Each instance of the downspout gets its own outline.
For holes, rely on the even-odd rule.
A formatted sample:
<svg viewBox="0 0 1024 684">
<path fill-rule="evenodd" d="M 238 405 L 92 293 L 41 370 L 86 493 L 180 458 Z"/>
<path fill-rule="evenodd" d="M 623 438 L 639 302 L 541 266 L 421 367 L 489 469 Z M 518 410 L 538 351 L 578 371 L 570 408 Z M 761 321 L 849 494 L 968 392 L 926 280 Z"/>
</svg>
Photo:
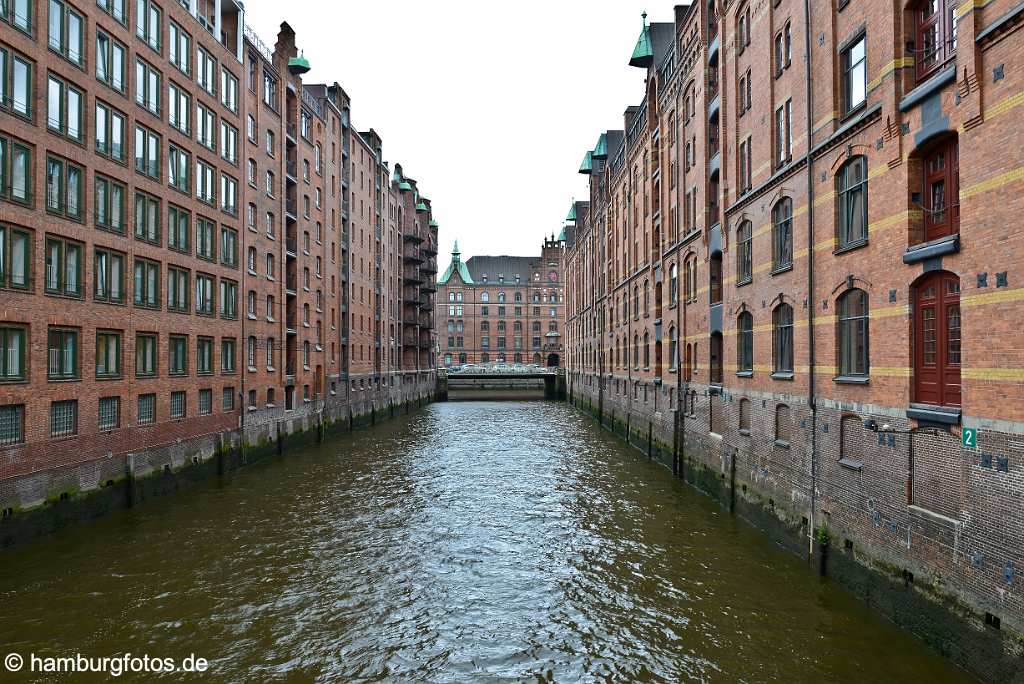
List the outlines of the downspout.
<svg viewBox="0 0 1024 684">
<path fill-rule="evenodd" d="M 813 107 L 811 45 L 811 0 L 804 0 L 805 30 L 805 84 L 807 96 L 806 116 L 807 120 L 807 136 L 806 167 L 808 206 L 808 247 L 807 270 L 809 370 L 808 402 L 811 413 L 810 475 L 811 479 L 808 537 L 809 561 L 813 554 L 816 496 L 816 436 L 817 430 L 815 388 L 816 370 L 815 365 L 814 320 L 815 303 L 814 296 L 814 238 L 813 223 L 814 193 L 812 149 L 813 135 Z"/>
</svg>

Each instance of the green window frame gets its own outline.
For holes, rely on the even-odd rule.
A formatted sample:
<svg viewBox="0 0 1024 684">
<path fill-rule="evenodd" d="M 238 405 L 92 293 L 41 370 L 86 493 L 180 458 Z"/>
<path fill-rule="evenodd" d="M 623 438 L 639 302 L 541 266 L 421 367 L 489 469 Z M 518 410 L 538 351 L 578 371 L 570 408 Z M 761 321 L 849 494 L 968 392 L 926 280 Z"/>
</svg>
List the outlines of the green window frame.
<svg viewBox="0 0 1024 684">
<path fill-rule="evenodd" d="M 112 430 L 120 427 L 120 397 L 114 396 L 108 397 L 100 397 L 98 407 L 98 428 L 101 430 Z"/>
<path fill-rule="evenodd" d="M 197 314 L 213 316 L 215 312 L 214 292 L 215 282 L 213 276 L 197 273 L 195 279 L 195 308 Z"/>
<path fill-rule="evenodd" d="M 191 221 L 191 213 L 175 205 L 169 205 L 168 216 L 168 247 L 173 250 L 187 254 L 190 253 Z"/>
<path fill-rule="evenodd" d="M 156 395 L 151 393 L 138 396 L 137 417 L 137 425 L 145 425 L 154 424 L 156 420 Z"/>
<path fill-rule="evenodd" d="M 221 259 L 221 263 L 227 266 L 234 267 L 238 267 L 238 232 L 234 229 L 225 226 L 221 226 L 221 247 L 220 251 Z"/>
<path fill-rule="evenodd" d="M 32 275 L 32 264 L 33 236 L 31 231 L 7 225 L 0 224 L 0 288 L 25 289 L 30 288 Z"/>
<path fill-rule="evenodd" d="M 45 293 L 73 297 L 81 297 L 82 291 L 82 244 L 55 237 L 47 237 L 45 264 L 46 268 L 45 281 Z"/>
<path fill-rule="evenodd" d="M 78 404 L 77 400 L 51 401 L 50 420 L 50 435 L 52 438 L 72 436 L 78 433 Z"/>
<path fill-rule="evenodd" d="M 162 76 L 161 72 L 144 60 L 137 56 L 135 64 L 135 102 L 140 106 L 155 115 L 161 116 L 161 102 Z"/>
<path fill-rule="evenodd" d="M 126 81 L 127 56 L 128 52 L 124 45 L 119 42 L 102 30 L 96 30 L 96 69 L 95 73 L 97 80 L 118 92 L 124 94 Z"/>
<path fill-rule="evenodd" d="M 143 126 L 137 124 L 135 128 L 135 170 L 159 181 L 161 142 L 158 135 Z"/>
<path fill-rule="evenodd" d="M 140 333 L 136 335 L 135 346 L 135 372 L 136 376 L 141 378 L 148 377 L 156 377 L 158 370 L 158 338 L 156 334 L 146 333 Z"/>
<path fill-rule="evenodd" d="M 98 154 L 120 163 L 125 163 L 125 127 L 126 119 L 124 114 L 103 102 L 97 100 L 95 111 L 95 149 Z"/>
<path fill-rule="evenodd" d="M 216 257 L 216 242 L 215 238 L 216 224 L 215 222 L 201 216 L 196 216 L 196 254 L 198 258 L 209 261 L 214 261 Z"/>
<path fill-rule="evenodd" d="M 48 331 L 48 368 L 47 375 L 49 380 L 75 380 L 79 378 L 79 331 L 75 329 L 56 327 L 50 327 Z"/>
<path fill-rule="evenodd" d="M 25 439 L 24 422 L 24 404 L 11 404 L 0 406 L 0 446 L 8 446 L 16 444 L 23 443 Z"/>
<path fill-rule="evenodd" d="M 14 326 L 5 324 L 0 327 L 0 382 L 20 382 L 27 380 L 27 367 L 28 331 L 26 326 Z"/>
<path fill-rule="evenodd" d="M 84 94 L 80 89 L 55 76 L 50 74 L 47 81 L 47 125 L 48 129 L 72 140 L 78 142 L 82 142 L 84 138 L 83 116 Z"/>
<path fill-rule="evenodd" d="M 158 263 L 136 257 L 133 268 L 134 287 L 133 300 L 135 306 L 146 308 L 156 309 L 160 308 L 160 267 Z"/>
<path fill-rule="evenodd" d="M 96 331 L 96 357 L 95 374 L 98 379 L 107 378 L 121 378 L 121 342 L 122 336 L 120 332 L 112 331 Z"/>
<path fill-rule="evenodd" d="M 184 312 L 185 313 L 189 312 L 189 308 L 190 274 L 188 270 L 172 266 L 168 266 L 167 271 L 167 307 L 168 311 Z"/>
<path fill-rule="evenodd" d="M 31 205 L 33 201 L 32 186 L 34 171 L 32 160 L 32 148 L 12 138 L 0 138 L 0 198 L 24 205 Z"/>
<path fill-rule="evenodd" d="M 15 52 L 0 46 L 0 109 L 7 111 L 24 118 L 30 118 L 32 114 L 33 91 L 32 63 Z"/>
<path fill-rule="evenodd" d="M 170 335 L 168 349 L 169 362 L 168 373 L 173 376 L 182 376 L 187 374 L 188 370 L 188 340 L 187 336 L 179 335 Z"/>
<path fill-rule="evenodd" d="M 228 280 L 222 278 L 220 282 L 220 314 L 221 318 L 231 320 L 237 319 L 237 290 L 238 286 L 236 282 Z"/>
<path fill-rule="evenodd" d="M 97 228 L 123 235 L 125 231 L 125 203 L 126 189 L 124 185 L 101 175 L 95 173 L 94 182 L 94 221 Z"/>
<path fill-rule="evenodd" d="M 136 35 L 147 43 L 154 51 L 161 52 L 161 36 L 162 12 L 159 6 L 147 0 L 137 0 L 136 7 Z"/>
<path fill-rule="evenodd" d="M 213 375 L 213 347 L 214 339 L 209 337 L 197 337 L 197 358 L 196 365 L 198 375 Z"/>
<path fill-rule="evenodd" d="M 97 247 L 94 253 L 94 300 L 98 301 L 119 304 L 123 304 L 125 300 L 125 263 L 126 259 L 125 254 L 111 250 Z"/>
<path fill-rule="evenodd" d="M 96 5 L 111 16 L 122 25 L 127 25 L 127 15 L 125 9 L 125 4 L 126 0 L 96 0 Z"/>
<path fill-rule="evenodd" d="M 191 75 L 191 35 L 183 29 L 174 21 L 169 21 L 168 32 L 169 37 L 168 46 L 168 61 L 183 73 L 187 75 Z"/>
<path fill-rule="evenodd" d="M 80 166 L 52 156 L 48 156 L 46 170 L 46 209 L 48 213 L 60 215 L 80 223 L 83 218 L 84 171 Z"/>
<path fill-rule="evenodd" d="M 183 419 L 187 416 L 187 396 L 185 391 L 172 391 L 170 394 L 170 417 L 172 420 Z"/>
<path fill-rule="evenodd" d="M 221 343 L 221 374 L 227 374 L 234 373 L 236 369 L 236 354 L 237 344 L 235 338 L 222 338 Z"/>
<path fill-rule="evenodd" d="M 85 21 L 82 15 L 73 9 L 61 0 L 48 0 L 48 45 L 51 50 L 59 54 L 69 61 L 80 66 L 84 64 L 85 58 L 84 42 L 85 38 Z"/>
<path fill-rule="evenodd" d="M 190 177 L 191 155 L 187 152 L 173 145 L 169 145 L 168 152 L 168 184 L 172 187 L 184 193 L 190 193 Z"/>
<path fill-rule="evenodd" d="M 161 241 L 160 208 L 160 200 L 143 192 L 136 192 L 134 218 L 136 239 L 160 246 Z"/>
</svg>

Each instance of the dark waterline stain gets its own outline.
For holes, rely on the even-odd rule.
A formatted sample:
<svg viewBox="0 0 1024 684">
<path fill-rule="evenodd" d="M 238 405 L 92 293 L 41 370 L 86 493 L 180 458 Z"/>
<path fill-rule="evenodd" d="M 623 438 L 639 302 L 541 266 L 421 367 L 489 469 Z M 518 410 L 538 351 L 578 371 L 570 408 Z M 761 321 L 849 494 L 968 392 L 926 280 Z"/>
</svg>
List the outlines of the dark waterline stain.
<svg viewBox="0 0 1024 684">
<path fill-rule="evenodd" d="M 241 471 L 234 475 L 79 526 L 0 556 L 0 654 L 113 656 L 126 653 L 181 659 L 192 653 L 212 661 L 201 681 L 475 681 L 940 682 L 967 681 L 964 675 L 911 637 L 878 617 L 793 557 L 563 404 L 544 402 L 490 403 L 433 404 L 418 413 Z"/>
</svg>

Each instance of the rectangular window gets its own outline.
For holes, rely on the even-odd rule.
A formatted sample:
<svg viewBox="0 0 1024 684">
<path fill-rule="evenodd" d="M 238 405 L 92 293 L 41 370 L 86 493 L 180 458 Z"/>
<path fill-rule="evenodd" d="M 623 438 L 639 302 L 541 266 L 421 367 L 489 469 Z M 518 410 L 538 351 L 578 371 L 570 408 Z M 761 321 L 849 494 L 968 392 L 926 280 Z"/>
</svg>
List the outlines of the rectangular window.
<svg viewBox="0 0 1024 684">
<path fill-rule="evenodd" d="M 81 221 L 82 217 L 82 197 L 84 186 L 83 171 L 81 167 L 54 157 L 48 157 L 46 172 L 46 208 L 49 213 L 62 215 L 72 220 Z"/>
<path fill-rule="evenodd" d="M 94 216 L 96 227 L 122 234 L 125 230 L 124 219 L 124 207 L 125 187 L 110 179 L 96 174 L 94 181 Z"/>
<path fill-rule="evenodd" d="M 215 260 L 215 232 L 216 224 L 212 221 L 200 216 L 196 218 L 196 251 L 199 258 L 210 261 Z"/>
<path fill-rule="evenodd" d="M 206 92 L 212 95 L 216 95 L 216 70 L 217 66 L 216 61 L 203 47 L 197 47 L 197 82 Z"/>
<path fill-rule="evenodd" d="M 140 125 L 135 126 L 135 145 L 134 150 L 136 170 L 159 181 L 160 155 L 160 138 L 156 134 Z"/>
<path fill-rule="evenodd" d="M 160 103 L 162 75 L 158 70 L 140 58 L 136 58 L 135 83 L 135 101 L 149 111 L 159 116 L 161 111 Z"/>
<path fill-rule="evenodd" d="M 237 318 L 237 283 L 225 279 L 221 279 L 220 284 L 220 314 L 222 318 L 229 319 L 233 319 Z"/>
<path fill-rule="evenodd" d="M 81 272 L 82 260 L 82 248 L 80 244 L 71 242 L 60 238 L 48 237 L 46 241 L 45 278 L 45 289 L 47 293 L 63 295 L 74 297 L 80 297 L 82 280 Z"/>
<path fill-rule="evenodd" d="M 226 226 L 221 226 L 221 247 L 220 251 L 222 264 L 233 267 L 238 267 L 238 235 L 237 231 Z"/>
<path fill-rule="evenodd" d="M 225 411 L 234 411 L 234 387 L 224 387 L 222 393 L 222 409 Z M 2 424 L 2 415 L 0 415 L 0 424 Z"/>
<path fill-rule="evenodd" d="M 195 302 L 197 314 L 214 315 L 214 280 L 212 276 L 201 274 L 196 274 L 196 298 Z"/>
<path fill-rule="evenodd" d="M 141 307 L 152 308 L 159 308 L 160 302 L 160 267 L 158 263 L 136 258 L 134 262 L 134 304 Z"/>
<path fill-rule="evenodd" d="M 7 326 L 0 327 L 0 382 L 9 382 L 24 381 L 27 377 L 26 365 L 27 359 L 27 328 Z"/>
<path fill-rule="evenodd" d="M 79 335 L 77 330 L 61 328 L 50 328 L 48 332 L 48 380 L 62 380 L 77 379 L 79 375 L 79 363 L 78 359 L 79 345 Z"/>
<path fill-rule="evenodd" d="M 50 434 L 53 438 L 71 436 L 77 434 L 77 427 L 78 407 L 77 400 L 65 400 L 51 402 L 50 421 Z"/>
<path fill-rule="evenodd" d="M 211 150 L 216 150 L 216 117 L 213 111 L 200 103 L 197 107 L 197 142 Z"/>
<path fill-rule="evenodd" d="M 137 421 L 139 425 L 154 424 L 156 417 L 156 394 L 146 394 L 138 396 L 138 414 Z"/>
<path fill-rule="evenodd" d="M 124 303 L 124 264 L 125 258 L 123 254 L 105 248 L 96 248 L 94 255 L 94 300 L 112 303 Z"/>
<path fill-rule="evenodd" d="M 95 372 L 97 378 L 116 378 L 121 376 L 121 334 L 117 332 L 105 331 L 97 331 L 96 336 L 96 359 Z"/>
<path fill-rule="evenodd" d="M 161 244 L 160 207 L 160 201 L 154 197 L 137 191 L 135 195 L 134 220 L 134 233 L 136 238 L 157 245 Z"/>
<path fill-rule="evenodd" d="M 95 147 L 96 153 L 122 163 L 125 159 L 125 116 L 121 113 L 107 105 L 97 100 L 95 111 Z"/>
<path fill-rule="evenodd" d="M 105 430 L 116 429 L 120 423 L 120 397 L 101 397 L 99 403 L 98 426 L 100 430 Z"/>
<path fill-rule="evenodd" d="M 277 112 L 277 81 L 275 77 L 265 70 L 263 73 L 263 102 L 273 110 Z"/>
<path fill-rule="evenodd" d="M 190 127 L 191 97 L 186 90 L 182 88 L 172 81 L 168 87 L 168 122 L 175 128 L 186 135 L 190 135 Z"/>
<path fill-rule="evenodd" d="M 214 168 L 205 162 L 197 159 L 196 166 L 196 196 L 201 201 L 208 204 L 215 205 L 216 201 L 216 196 L 214 174 Z"/>
<path fill-rule="evenodd" d="M 83 110 L 84 96 L 82 92 L 75 87 L 50 74 L 48 78 L 48 96 L 47 125 L 49 129 L 71 139 L 79 142 L 83 141 Z"/>
<path fill-rule="evenodd" d="M 189 212 L 174 205 L 169 205 L 168 216 L 168 246 L 173 250 L 186 253 L 190 253 L 190 247 L 191 217 Z"/>
<path fill-rule="evenodd" d="M 186 393 L 183 391 L 171 392 L 170 399 L 170 419 L 180 419 L 185 417 L 186 413 Z"/>
<path fill-rule="evenodd" d="M 169 145 L 168 154 L 168 184 L 172 187 L 184 193 L 190 193 L 190 183 L 189 174 L 191 163 L 190 155 L 183 150 L 173 145 Z"/>
<path fill-rule="evenodd" d="M 208 415 L 212 413 L 212 389 L 200 389 L 198 395 L 198 415 Z"/>
<path fill-rule="evenodd" d="M 237 180 L 228 174 L 221 173 L 221 209 L 225 212 L 233 216 L 237 215 L 237 206 L 238 184 Z"/>
<path fill-rule="evenodd" d="M 33 100 L 32 89 L 33 84 L 31 63 L 17 54 L 5 48 L 0 47 L 0 109 L 7 110 L 26 118 L 31 117 Z"/>
<path fill-rule="evenodd" d="M 17 444 L 24 442 L 24 404 L 0 405 L 0 446 L 7 446 Z"/>
<path fill-rule="evenodd" d="M 141 377 L 152 377 L 156 375 L 157 371 L 157 336 L 154 334 L 138 334 L 136 337 L 135 348 L 136 376 Z"/>
<path fill-rule="evenodd" d="M 213 338 L 199 337 L 197 340 L 197 359 L 196 363 L 197 369 L 197 373 L 205 375 L 213 373 Z"/>
<path fill-rule="evenodd" d="M 57 52 L 72 62 L 80 65 L 84 63 L 85 56 L 84 45 L 85 22 L 83 17 L 61 0 L 49 0 L 48 7 L 48 44 L 51 49 Z"/>
<path fill-rule="evenodd" d="M 234 373 L 236 366 L 236 341 L 232 338 L 224 338 L 221 342 L 221 373 Z"/>
<path fill-rule="evenodd" d="M 167 307 L 169 311 L 189 312 L 189 282 L 190 278 L 187 270 L 169 266 L 167 270 L 168 274 L 167 279 Z"/>
<path fill-rule="evenodd" d="M 172 64 L 185 74 L 190 75 L 191 35 L 172 21 L 169 24 L 168 59 Z"/>
<path fill-rule="evenodd" d="M 238 95 L 238 79 L 230 72 L 225 68 L 221 68 L 221 100 L 223 105 L 233 112 L 237 113 Z"/>
<path fill-rule="evenodd" d="M 188 367 L 188 359 L 187 336 L 171 335 L 169 339 L 169 364 L 168 371 L 170 375 L 186 375 Z"/>
<path fill-rule="evenodd" d="M 238 132 L 236 128 L 225 121 L 221 121 L 221 157 L 232 164 L 237 164 L 238 158 Z"/>
<path fill-rule="evenodd" d="M 97 5 L 104 11 L 109 14 L 117 21 L 123 25 L 126 25 L 127 17 L 125 10 L 125 0 L 97 0 Z"/>
<path fill-rule="evenodd" d="M 141 38 L 152 48 L 158 52 L 161 52 L 161 25 L 162 13 L 159 7 L 148 0 L 137 0 L 136 9 L 136 35 Z"/>
<path fill-rule="evenodd" d="M 33 171 L 31 149 L 12 139 L 0 138 L 0 197 L 26 205 L 31 203 L 32 175 Z"/>
<path fill-rule="evenodd" d="M 842 52 L 843 84 L 843 110 L 844 114 L 852 111 L 865 102 L 866 96 L 866 77 L 867 73 L 866 56 L 866 37 L 862 36 L 853 44 Z"/>
<path fill-rule="evenodd" d="M 31 35 L 33 29 L 32 20 L 32 8 L 34 4 L 31 0 L 10 0 L 0 3 L 0 14 L 5 20 L 9 20 L 15 27 L 22 31 Z"/>
<path fill-rule="evenodd" d="M 98 80 L 120 93 L 125 93 L 127 52 L 125 46 L 112 38 L 101 30 L 97 30 L 96 45 L 96 76 Z"/>
</svg>

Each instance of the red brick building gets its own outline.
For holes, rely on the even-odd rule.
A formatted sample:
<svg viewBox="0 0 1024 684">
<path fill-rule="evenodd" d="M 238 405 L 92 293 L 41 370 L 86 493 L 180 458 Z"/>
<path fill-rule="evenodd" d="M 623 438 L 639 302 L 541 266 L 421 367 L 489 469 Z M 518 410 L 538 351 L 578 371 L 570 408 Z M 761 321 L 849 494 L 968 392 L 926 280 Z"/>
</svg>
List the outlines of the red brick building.
<svg viewBox="0 0 1024 684">
<path fill-rule="evenodd" d="M 804 551 L 824 529 L 855 566 L 921 579 L 931 593 L 969 604 L 967 624 L 995 626 L 999 672 L 1009 673 L 1020 648 L 1002 635 L 1024 631 L 1024 521 L 1020 517 L 1024 467 L 1024 353 L 1018 321 L 1024 320 L 1024 297 L 1014 265 L 1024 257 L 1024 244 L 1010 227 L 1022 208 L 1022 10 L 1017 2 L 830 3 L 713 1 L 676 6 L 671 22 L 645 24 L 629 63 L 647 73 L 643 100 L 626 110 L 621 129 L 603 132 L 579 169 L 590 179 L 590 202 L 580 203 L 566 253 L 568 371 L 572 396 L 671 462 L 677 473 L 723 491 L 753 518 L 761 511 L 803 539 Z M 945 643 L 941 629 L 896 616 L 935 643 Z M 976 672 L 986 667 L 977 656 L 957 656 Z"/>
<path fill-rule="evenodd" d="M 540 257 L 492 256 L 473 256 L 464 263 L 456 241 L 451 254 L 451 262 L 438 281 L 436 319 L 439 325 L 440 363 L 447 367 L 469 363 L 519 363 L 555 367 L 562 366 L 565 303 L 563 281 L 564 234 L 556 238 L 544 239 Z"/>
<path fill-rule="evenodd" d="M 431 287 L 407 289 L 428 313 L 409 325 L 401 319 L 403 246 L 410 239 L 418 244 L 416 273 L 436 274 L 436 227 L 428 200 L 409 204 L 416 185 L 384 161 L 380 136 L 352 128 L 349 98 L 339 85 L 304 85 L 308 63 L 285 23 L 272 50 L 246 27 L 241 2 L 76 2 L 28 0 L 0 7 L 0 455 L 0 509 L 6 514 L 124 478 L 209 458 L 221 446 L 264 440 L 315 422 L 373 412 L 428 391 L 434 359 L 420 340 L 433 338 Z M 402 340 L 411 327 L 417 341 L 410 349 Z"/>
</svg>

